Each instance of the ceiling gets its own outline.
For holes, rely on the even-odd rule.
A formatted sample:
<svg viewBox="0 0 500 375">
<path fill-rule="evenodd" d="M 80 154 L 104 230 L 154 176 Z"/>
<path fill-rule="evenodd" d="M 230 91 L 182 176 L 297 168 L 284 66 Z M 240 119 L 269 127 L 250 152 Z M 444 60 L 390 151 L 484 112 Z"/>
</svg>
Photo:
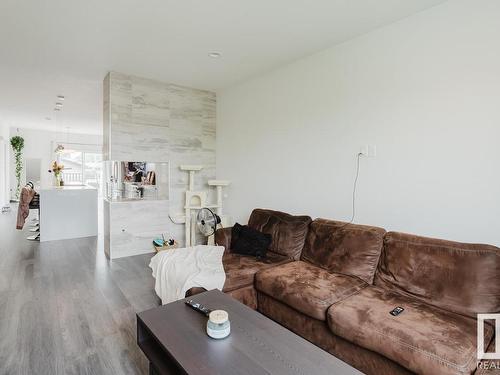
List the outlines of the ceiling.
<svg viewBox="0 0 500 375">
<path fill-rule="evenodd" d="M 214 90 L 227 87 L 264 72 L 443 2 L 444 0 L 283 0 L 98 0 L 73 1 L 63 0 L 1 0 L 0 8 L 0 123 L 8 126 L 57 130 L 69 126 L 71 132 L 99 133 L 101 118 L 101 82 L 107 71 L 113 70 L 193 87 Z M 64 108 L 57 120 L 53 108 L 58 94 L 66 95 Z M 210 58 L 208 53 L 214 51 L 221 52 L 221 58 Z"/>
</svg>

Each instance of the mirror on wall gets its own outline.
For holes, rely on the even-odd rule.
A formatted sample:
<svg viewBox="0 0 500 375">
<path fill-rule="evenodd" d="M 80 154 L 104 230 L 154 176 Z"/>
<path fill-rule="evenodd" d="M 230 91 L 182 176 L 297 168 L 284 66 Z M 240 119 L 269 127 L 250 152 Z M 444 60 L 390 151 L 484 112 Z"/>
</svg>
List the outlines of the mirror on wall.
<svg viewBox="0 0 500 375">
<path fill-rule="evenodd" d="M 141 200 L 169 200 L 169 162 L 127 161 L 105 161 L 104 164 L 104 194 L 107 200 L 114 201 Z"/>
</svg>

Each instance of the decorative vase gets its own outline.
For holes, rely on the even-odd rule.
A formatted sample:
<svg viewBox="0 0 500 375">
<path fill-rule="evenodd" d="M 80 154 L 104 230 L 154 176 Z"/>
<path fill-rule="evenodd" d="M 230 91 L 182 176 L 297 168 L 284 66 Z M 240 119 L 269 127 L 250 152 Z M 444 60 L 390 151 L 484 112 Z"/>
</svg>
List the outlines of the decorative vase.
<svg viewBox="0 0 500 375">
<path fill-rule="evenodd" d="M 60 187 L 61 185 L 61 178 L 60 174 L 55 174 L 55 185 L 56 187 Z"/>
</svg>

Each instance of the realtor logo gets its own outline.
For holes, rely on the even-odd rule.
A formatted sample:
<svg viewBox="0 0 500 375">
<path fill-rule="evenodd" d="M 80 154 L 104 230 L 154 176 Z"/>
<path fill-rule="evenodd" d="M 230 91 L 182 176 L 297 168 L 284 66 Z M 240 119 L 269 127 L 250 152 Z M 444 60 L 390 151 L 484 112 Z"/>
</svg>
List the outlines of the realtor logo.
<svg viewBox="0 0 500 375">
<path fill-rule="evenodd" d="M 500 314 L 477 314 L 477 357 L 479 360 L 484 359 L 493 359 L 497 360 L 500 359 Z M 484 320 L 490 320 L 494 321 L 495 331 L 495 352 L 485 352 L 484 341 Z"/>
</svg>

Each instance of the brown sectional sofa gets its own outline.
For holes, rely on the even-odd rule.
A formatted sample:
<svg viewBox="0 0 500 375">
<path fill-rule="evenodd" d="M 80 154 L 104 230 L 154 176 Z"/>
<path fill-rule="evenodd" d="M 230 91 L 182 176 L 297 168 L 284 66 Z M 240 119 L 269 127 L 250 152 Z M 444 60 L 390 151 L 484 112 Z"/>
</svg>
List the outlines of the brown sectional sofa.
<svg viewBox="0 0 500 375">
<path fill-rule="evenodd" d="M 380 228 L 321 219 L 312 220 L 306 216 L 293 216 L 276 211 L 257 209 L 250 215 L 249 226 L 272 235 L 273 240 L 268 253 L 268 259 L 264 261 L 231 253 L 230 244 L 231 227 L 216 231 L 216 241 L 227 248 L 223 260 L 227 278 L 224 291 L 367 374 L 495 374 L 499 372 L 476 370 L 476 313 L 500 313 L 500 249 L 495 246 L 467 244 L 386 231 Z M 494 348 L 494 327 L 485 324 L 485 347 Z M 399 306 L 405 309 L 399 316 L 392 316 L 389 312 Z"/>
<path fill-rule="evenodd" d="M 255 310 L 257 307 L 257 295 L 254 286 L 254 277 L 260 271 L 273 267 L 291 262 L 299 259 L 310 224 L 312 220 L 309 216 L 294 216 L 281 212 L 259 209 L 255 209 L 250 215 L 248 226 L 265 233 L 271 234 L 272 242 L 265 259 L 259 260 L 253 257 L 240 256 L 231 252 L 231 228 L 218 229 L 216 233 L 216 243 L 225 247 L 226 251 L 223 256 L 223 262 L 226 275 L 226 280 L 222 290 Z M 186 295 L 194 295 L 205 290 L 201 288 L 192 288 Z"/>
</svg>

